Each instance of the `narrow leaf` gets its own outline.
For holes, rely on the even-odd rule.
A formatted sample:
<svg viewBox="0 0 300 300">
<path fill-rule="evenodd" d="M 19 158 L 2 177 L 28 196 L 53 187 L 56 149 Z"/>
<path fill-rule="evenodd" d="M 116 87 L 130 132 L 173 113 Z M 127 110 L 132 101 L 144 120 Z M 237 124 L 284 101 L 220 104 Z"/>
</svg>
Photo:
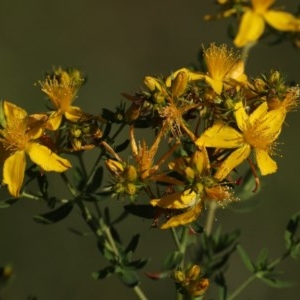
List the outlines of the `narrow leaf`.
<svg viewBox="0 0 300 300">
<path fill-rule="evenodd" d="M 115 272 L 115 267 L 113 266 L 107 266 L 107 267 L 103 269 L 96 272 L 94 272 L 92 273 L 92 277 L 97 280 L 106 278 Z"/>
<path fill-rule="evenodd" d="M 130 252 L 134 252 L 135 251 L 137 246 L 139 242 L 140 235 L 139 234 L 135 234 L 132 238 L 125 250 L 124 252 L 126 253 L 126 254 Z"/>
<path fill-rule="evenodd" d="M 182 253 L 178 251 L 174 251 L 174 252 L 169 254 L 166 258 L 163 264 L 163 270 L 172 270 L 180 264 L 183 258 L 183 254 Z"/>
<path fill-rule="evenodd" d="M 73 208 L 73 204 L 71 202 L 67 202 L 69 203 L 64 204 L 56 209 L 52 211 L 48 212 L 44 214 L 34 216 L 34 220 L 39 223 L 44 224 L 52 224 L 58 222 L 62 220 L 69 215 Z"/>
<path fill-rule="evenodd" d="M 0 209 L 3 208 L 7 208 L 14 204 L 15 203 L 20 199 L 18 198 L 10 198 L 12 199 L 3 200 L 5 201 L 0 201 Z"/>
<path fill-rule="evenodd" d="M 253 263 L 244 249 L 239 245 L 237 245 L 237 250 L 239 254 L 245 265 L 250 272 L 254 272 L 255 270 L 254 264 Z"/>
<path fill-rule="evenodd" d="M 103 177 L 103 168 L 101 165 L 96 171 L 93 177 L 91 182 L 87 187 L 86 192 L 88 193 L 92 193 L 94 192 L 101 186 Z"/>
</svg>

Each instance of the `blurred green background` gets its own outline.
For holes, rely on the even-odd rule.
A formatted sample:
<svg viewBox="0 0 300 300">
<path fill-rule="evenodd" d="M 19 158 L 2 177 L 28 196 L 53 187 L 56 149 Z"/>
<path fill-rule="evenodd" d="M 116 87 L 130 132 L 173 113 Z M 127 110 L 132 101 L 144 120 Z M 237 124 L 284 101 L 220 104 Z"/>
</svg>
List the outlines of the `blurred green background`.
<svg viewBox="0 0 300 300">
<path fill-rule="evenodd" d="M 215 12 L 214 1 L 204 0 L 158 0 L 154 1 L 132 0 L 127 1 L 117 0 L 105 1 L 97 0 L 49 1 L 27 0 L 0 1 L 0 98 L 12 101 L 31 112 L 44 110 L 44 97 L 34 84 L 53 66 L 76 66 L 82 68 L 88 76 L 88 82 L 80 92 L 77 104 L 90 112 L 101 112 L 102 107 L 113 108 L 119 103 L 121 92 L 132 93 L 139 88 L 145 75 L 167 74 L 171 71 L 196 62 L 199 49 L 213 41 L 231 43 L 226 35 L 226 20 L 209 23 L 203 22 L 203 15 Z M 135 299 L 134 294 L 113 277 L 103 281 L 96 281 L 91 278 L 91 273 L 107 265 L 96 249 L 94 238 L 81 238 L 69 232 L 69 226 L 81 230 L 88 230 L 75 210 L 70 217 L 53 226 L 44 226 L 34 223 L 31 216 L 48 210 L 44 204 L 26 200 L 21 200 L 9 209 L 0 209 L 0 264 L 13 263 L 16 275 L 14 282 L 4 293 L 4 300 L 26 299 L 30 295 L 37 296 L 38 300 L 125 299 Z M 237 214 L 229 209 L 219 211 L 214 225 L 222 224 L 224 232 L 240 228 L 244 231 L 241 242 L 254 259 L 262 247 L 268 247 L 273 259 L 284 251 L 283 232 L 288 218 L 299 209 L 299 188 L 300 146 L 299 135 L 300 117 L 299 112 L 290 114 L 281 137 L 280 147 L 283 158 L 278 158 L 279 172 L 263 181 L 263 191 L 254 197 L 262 199 L 252 213 Z M 281 70 L 288 80 L 300 81 L 300 66 L 299 53 L 287 43 L 271 48 L 262 43 L 252 50 L 247 67 L 247 74 L 254 76 L 271 68 Z M 150 272 L 159 271 L 163 258 L 174 245 L 167 232 L 151 229 L 149 221 L 131 216 L 122 227 L 124 241 L 128 241 L 132 234 L 138 232 L 142 234 L 141 244 L 136 256 L 151 257 L 151 262 L 144 270 Z M 300 273 L 299 264 L 288 260 L 283 266 L 284 278 L 295 280 L 295 286 L 289 289 L 271 289 L 259 282 L 252 284 L 240 299 L 298 299 L 300 291 L 299 283 Z M 144 277 L 141 272 L 142 287 L 151 299 L 174 299 L 174 289 L 171 281 L 154 282 Z M 235 287 L 247 277 L 248 273 L 238 256 L 233 256 L 228 281 L 229 287 Z M 105 203 L 111 206 L 116 216 L 122 211 L 122 204 L 112 198 Z M 290 11 L 297 11 L 298 1 L 277 1 L 287 6 Z M 57 192 L 61 187 L 57 181 Z"/>
</svg>

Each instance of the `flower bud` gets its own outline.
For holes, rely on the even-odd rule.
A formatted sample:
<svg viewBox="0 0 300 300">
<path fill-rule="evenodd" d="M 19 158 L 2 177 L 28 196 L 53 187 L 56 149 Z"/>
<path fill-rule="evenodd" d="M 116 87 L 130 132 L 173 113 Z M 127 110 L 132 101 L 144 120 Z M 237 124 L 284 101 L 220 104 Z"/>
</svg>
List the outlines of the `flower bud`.
<svg viewBox="0 0 300 300">
<path fill-rule="evenodd" d="M 188 288 L 189 294 L 194 297 L 198 297 L 204 294 L 206 291 L 209 285 L 209 281 L 207 278 L 203 278 L 198 281 L 196 281 L 189 285 Z"/>
<path fill-rule="evenodd" d="M 161 85 L 161 84 L 158 79 L 154 78 L 155 77 L 146 76 L 144 79 L 144 83 L 150 91 L 154 91 L 156 90 L 160 91 L 162 90 Z"/>
<path fill-rule="evenodd" d="M 183 282 L 185 279 L 185 275 L 181 270 L 177 270 L 176 272 L 175 270 L 174 277 L 175 281 L 178 282 Z"/>
<path fill-rule="evenodd" d="M 132 103 L 132 104 L 127 110 L 125 114 L 125 119 L 128 124 L 130 124 L 139 118 L 141 110 L 141 106 L 138 104 Z"/>
<path fill-rule="evenodd" d="M 187 72 L 183 71 L 182 71 L 178 73 L 175 78 L 172 82 L 171 87 L 171 91 L 173 96 L 178 97 L 182 95 L 185 91 L 187 87 L 188 83 L 188 76 Z"/>
<path fill-rule="evenodd" d="M 191 266 L 186 275 L 187 276 L 189 280 L 196 280 L 199 275 L 200 275 L 201 271 L 200 266 L 198 265 L 194 265 L 192 266 Z"/>
<path fill-rule="evenodd" d="M 125 171 L 125 172 L 124 176 L 127 181 L 132 182 L 136 181 L 137 177 L 137 172 L 135 167 L 131 165 L 128 165 Z"/>
<path fill-rule="evenodd" d="M 73 126 L 70 130 L 70 133 L 72 137 L 76 138 L 80 137 L 80 136 L 82 132 L 80 128 L 76 126 L 77 127 Z"/>
<path fill-rule="evenodd" d="M 135 195 L 136 193 L 137 188 L 136 188 L 135 184 L 131 183 L 127 183 L 125 187 L 126 193 L 131 196 Z"/>
<path fill-rule="evenodd" d="M 107 159 L 105 162 L 105 164 L 108 170 L 114 175 L 116 175 L 124 171 L 124 168 L 121 162 L 111 159 Z"/>
</svg>

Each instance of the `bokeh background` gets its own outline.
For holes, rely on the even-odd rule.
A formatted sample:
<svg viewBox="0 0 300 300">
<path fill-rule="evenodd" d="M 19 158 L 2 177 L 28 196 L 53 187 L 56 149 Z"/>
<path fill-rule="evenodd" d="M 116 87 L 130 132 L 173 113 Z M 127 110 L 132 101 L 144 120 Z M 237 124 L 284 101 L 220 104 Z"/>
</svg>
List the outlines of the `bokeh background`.
<svg viewBox="0 0 300 300">
<path fill-rule="evenodd" d="M 53 66 L 76 66 L 82 68 L 88 76 L 88 83 L 81 91 L 77 103 L 87 111 L 100 112 L 103 107 L 112 108 L 119 103 L 121 91 L 131 93 L 139 88 L 145 75 L 167 74 L 171 71 L 196 62 L 199 49 L 211 42 L 232 44 L 226 34 L 226 25 L 229 21 L 203 22 L 204 14 L 215 12 L 214 0 L 156 0 L 152 1 L 136 0 L 113 0 L 109 1 L 93 0 L 54 0 L 50 1 L 32 0 L 0 0 L 0 98 L 12 101 L 32 112 L 44 109 L 44 97 L 34 83 L 41 79 L 45 71 L 51 70 Z M 11 263 L 14 267 L 16 276 L 12 285 L 6 289 L 2 299 L 9 300 L 25 299 L 29 296 L 36 296 L 39 300 L 126 299 L 135 299 L 134 294 L 113 277 L 103 281 L 97 281 L 91 278 L 91 273 L 105 266 L 105 262 L 97 251 L 93 237 L 82 238 L 69 232 L 68 227 L 84 230 L 88 230 L 76 211 L 67 219 L 52 226 L 45 226 L 34 223 L 32 216 L 47 211 L 45 204 L 27 200 L 21 200 L 9 209 L 0 209 L 0 265 Z M 243 232 L 241 242 L 254 259 L 262 247 L 268 247 L 271 258 L 275 258 L 284 251 L 283 232 L 289 217 L 299 209 L 300 149 L 299 133 L 300 117 L 297 111 L 289 116 L 281 138 L 280 148 L 283 158 L 278 158 L 279 172 L 264 180 L 262 190 L 255 198 L 255 209 L 250 213 L 236 213 L 229 209 L 218 212 L 215 222 L 228 232 L 240 227 Z M 267 45 L 261 44 L 252 50 L 247 67 L 247 73 L 254 76 L 271 68 L 281 70 L 288 80 L 300 81 L 300 65 L 299 54 L 288 42 L 271 48 Z M 149 221 L 131 217 L 121 228 L 125 242 L 134 233 L 142 233 L 141 245 L 136 255 L 152 258 L 145 271 L 159 271 L 162 260 L 173 247 L 173 242 L 166 232 L 150 229 Z M 259 282 L 253 283 L 239 299 L 266 300 L 297 299 L 300 292 L 299 282 L 300 274 L 299 265 L 291 260 L 283 264 L 284 278 L 293 280 L 295 284 L 291 289 L 271 289 Z M 174 289 L 171 281 L 154 282 L 144 277 L 141 272 L 142 287 L 151 299 L 174 299 Z M 238 256 L 233 256 L 227 284 L 233 288 L 247 278 L 248 273 Z M 113 214 L 118 215 L 122 209 L 122 204 L 113 199 L 104 203 L 113 208 Z M 278 2 L 294 12 L 300 3 L 291 0 Z M 57 192 L 62 189 L 57 182 Z"/>
</svg>

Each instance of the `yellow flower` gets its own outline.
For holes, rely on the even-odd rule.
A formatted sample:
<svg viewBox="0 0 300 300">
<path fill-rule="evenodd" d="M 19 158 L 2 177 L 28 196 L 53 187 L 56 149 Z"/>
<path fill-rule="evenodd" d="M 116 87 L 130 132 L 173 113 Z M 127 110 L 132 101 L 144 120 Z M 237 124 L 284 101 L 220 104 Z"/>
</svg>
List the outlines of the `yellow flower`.
<svg viewBox="0 0 300 300">
<path fill-rule="evenodd" d="M 222 181 L 229 173 L 232 170 L 244 161 L 249 155 L 252 148 L 254 149 L 256 160 L 259 168 L 262 175 L 265 175 L 276 172 L 277 168 L 277 164 L 270 156 L 272 153 L 272 144 L 277 138 L 281 131 L 281 128 L 286 114 L 285 110 L 280 108 L 269 111 L 267 101 L 260 104 L 252 114 L 248 116 L 243 106 L 242 102 L 238 102 L 235 106 L 235 117 L 239 131 L 229 126 L 222 123 L 217 123 L 206 130 L 203 134 L 195 143 L 199 146 L 212 147 L 216 148 L 227 149 L 235 148 L 231 154 L 221 163 L 216 172 L 215 178 Z"/>
<path fill-rule="evenodd" d="M 83 83 L 83 79 L 81 74 L 78 70 L 74 70 L 66 71 L 61 68 L 59 68 L 54 71 L 54 76 L 48 76 L 44 81 L 40 81 L 41 89 L 49 98 L 56 110 L 56 111 L 52 113 L 48 121 L 49 129 L 56 130 L 59 126 L 62 120 L 63 115 L 67 119 L 73 122 L 76 122 L 82 118 L 84 114 L 80 108 L 76 106 L 71 106 L 76 97 L 78 90 Z"/>
<path fill-rule="evenodd" d="M 260 38 L 264 31 L 265 27 L 265 23 L 267 23 L 274 28 L 279 31 L 300 31 L 300 19 L 295 18 L 292 14 L 286 12 L 269 9 L 271 5 L 276 1 L 274 0 L 252 0 L 252 8 L 245 8 L 245 12 L 242 17 L 238 33 L 233 43 L 238 47 L 243 47 L 250 43 L 256 42 Z"/>
<path fill-rule="evenodd" d="M 231 50 L 227 48 L 225 44 L 218 46 L 211 44 L 210 47 L 204 50 L 204 59 L 208 70 L 208 74 L 204 76 L 206 83 L 210 85 L 217 94 L 221 94 L 225 83 L 227 82 L 231 83 L 235 82 L 246 82 L 247 78 L 244 72 L 244 63 L 240 59 L 238 54 Z"/>
<path fill-rule="evenodd" d="M 6 156 L 3 167 L 3 183 L 8 185 L 8 189 L 10 194 L 16 197 L 20 196 L 20 190 L 23 182 L 26 165 L 26 158 L 25 153 L 29 156 L 31 160 L 39 166 L 45 171 L 63 172 L 72 166 L 69 161 L 57 155 L 44 145 L 39 144 L 36 140 L 43 134 L 46 115 L 34 115 L 28 116 L 25 110 L 9 102 L 4 101 L 2 114 L 4 117 L 4 121 L 2 121 L 3 129 L 0 129 L 0 138 L 1 148 Z"/>
</svg>

